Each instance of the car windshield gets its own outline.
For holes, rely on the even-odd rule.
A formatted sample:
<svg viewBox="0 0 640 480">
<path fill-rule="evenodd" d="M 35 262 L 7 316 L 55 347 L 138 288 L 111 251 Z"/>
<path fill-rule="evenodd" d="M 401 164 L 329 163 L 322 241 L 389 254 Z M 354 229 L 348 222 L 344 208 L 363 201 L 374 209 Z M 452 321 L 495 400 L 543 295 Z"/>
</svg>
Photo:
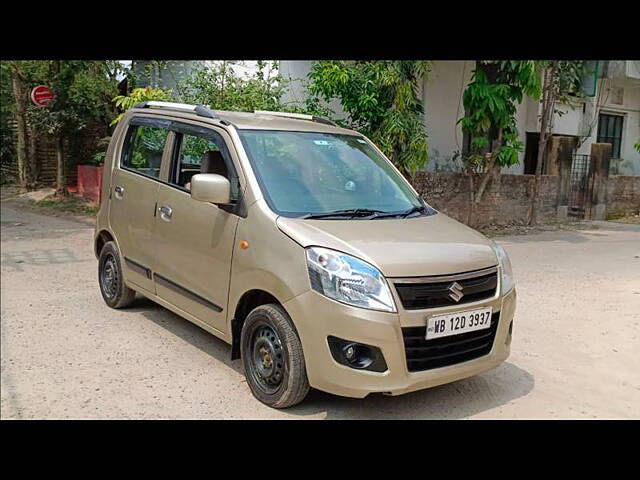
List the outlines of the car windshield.
<svg viewBox="0 0 640 480">
<path fill-rule="evenodd" d="M 309 132 L 255 130 L 243 130 L 239 133 L 269 206 L 278 214 L 291 217 L 301 216 L 330 218 L 332 213 L 339 215 L 354 213 L 354 215 L 404 212 L 408 214 L 421 211 L 424 205 L 404 180 L 369 142 L 360 136 Z"/>
</svg>

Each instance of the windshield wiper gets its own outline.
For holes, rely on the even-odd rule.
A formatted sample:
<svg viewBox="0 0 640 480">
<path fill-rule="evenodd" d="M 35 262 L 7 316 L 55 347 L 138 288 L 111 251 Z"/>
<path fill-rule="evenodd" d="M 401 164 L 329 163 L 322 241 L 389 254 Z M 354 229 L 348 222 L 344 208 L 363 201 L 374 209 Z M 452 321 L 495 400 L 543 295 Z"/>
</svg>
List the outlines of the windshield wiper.
<svg viewBox="0 0 640 480">
<path fill-rule="evenodd" d="M 373 219 L 378 218 L 383 218 L 400 217 L 405 218 L 414 213 L 423 212 L 427 209 L 423 206 L 416 206 L 404 211 L 384 212 L 373 214 L 371 218 Z"/>
<path fill-rule="evenodd" d="M 403 218 L 405 218 L 414 213 L 421 213 L 425 211 L 426 209 L 427 208 L 423 205 L 419 205 L 421 206 L 416 206 L 411 208 L 407 210 L 401 214 Z"/>
<path fill-rule="evenodd" d="M 381 210 L 365 209 L 346 209 L 344 210 L 338 210 L 330 212 L 322 213 L 309 213 L 300 217 L 304 219 L 313 219 L 333 217 L 346 217 L 353 218 L 361 216 L 377 216 L 378 214 L 387 213 Z"/>
</svg>

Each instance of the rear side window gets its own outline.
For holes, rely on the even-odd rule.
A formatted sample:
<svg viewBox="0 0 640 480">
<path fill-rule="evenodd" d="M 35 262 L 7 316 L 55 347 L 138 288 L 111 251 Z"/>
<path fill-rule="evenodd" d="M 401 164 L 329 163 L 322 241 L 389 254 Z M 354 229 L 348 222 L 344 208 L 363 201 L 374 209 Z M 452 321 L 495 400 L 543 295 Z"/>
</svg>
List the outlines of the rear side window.
<svg viewBox="0 0 640 480">
<path fill-rule="evenodd" d="M 143 125 L 131 125 L 127 135 L 121 161 L 121 166 L 125 168 L 153 178 L 159 178 L 163 154 L 169 130 L 162 128 Z"/>
</svg>

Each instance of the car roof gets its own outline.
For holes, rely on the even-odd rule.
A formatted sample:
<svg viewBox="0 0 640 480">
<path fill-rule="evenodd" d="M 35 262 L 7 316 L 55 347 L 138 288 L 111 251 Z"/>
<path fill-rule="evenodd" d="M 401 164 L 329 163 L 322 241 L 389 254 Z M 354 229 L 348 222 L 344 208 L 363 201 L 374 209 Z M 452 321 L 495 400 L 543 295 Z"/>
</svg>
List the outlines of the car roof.
<svg viewBox="0 0 640 480">
<path fill-rule="evenodd" d="M 199 115 L 197 113 L 174 110 L 166 108 L 159 108 L 148 107 L 144 108 L 132 108 L 131 113 L 146 113 L 171 117 L 178 117 L 206 121 L 217 124 L 222 120 L 230 123 L 240 130 L 272 130 L 329 133 L 337 134 L 360 135 L 358 132 L 318 121 L 281 116 L 278 112 L 253 112 L 255 113 L 220 110 L 211 110 L 217 118 L 211 118 Z"/>
<path fill-rule="evenodd" d="M 357 132 L 337 126 L 332 125 L 316 121 L 271 115 L 266 112 L 258 112 L 254 113 L 229 111 L 216 111 L 213 112 L 217 114 L 224 120 L 226 120 L 233 124 L 239 129 L 268 130 L 280 130 L 303 131 L 330 133 L 337 133 L 355 135 L 359 135 Z"/>
</svg>

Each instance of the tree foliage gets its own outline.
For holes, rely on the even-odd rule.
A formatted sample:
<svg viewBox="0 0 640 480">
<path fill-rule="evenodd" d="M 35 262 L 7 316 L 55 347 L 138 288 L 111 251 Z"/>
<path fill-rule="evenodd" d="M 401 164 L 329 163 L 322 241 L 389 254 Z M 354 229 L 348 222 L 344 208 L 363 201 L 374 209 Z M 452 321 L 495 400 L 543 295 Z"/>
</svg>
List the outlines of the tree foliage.
<svg viewBox="0 0 640 480">
<path fill-rule="evenodd" d="M 471 149 L 466 159 L 469 167 L 477 171 L 484 171 L 487 165 L 509 166 L 518 163 L 518 154 L 523 148 L 522 142 L 518 140 L 518 132 L 516 126 L 516 108 L 522 101 L 525 94 L 539 99 L 541 88 L 539 73 L 539 65 L 534 61 L 486 61 L 480 63 L 473 72 L 472 79 L 463 94 L 463 103 L 466 114 L 459 122 L 463 131 L 471 135 Z M 482 65 L 492 66 L 492 79 Z"/>
<path fill-rule="evenodd" d="M 15 114 L 15 102 L 13 97 L 11 75 L 9 65 L 3 61 L 0 64 L 0 132 L 1 136 L 0 145 L 0 161 L 3 167 L 1 171 L 4 176 L 5 172 L 5 165 L 9 165 L 15 161 L 15 147 L 14 143 L 10 138 L 11 127 L 10 123 Z M 4 183 L 9 180 L 3 176 L 0 182 Z"/>
<path fill-rule="evenodd" d="M 125 112 L 131 108 L 142 102 L 155 100 L 156 101 L 171 101 L 171 91 L 158 87 L 141 87 L 139 88 L 135 88 L 127 95 L 120 95 L 116 96 L 112 99 L 115 105 L 121 112 L 111 121 L 110 125 L 115 125 L 121 120 Z"/>
<path fill-rule="evenodd" d="M 23 159 L 25 145 L 27 150 L 29 178 L 37 168 L 35 157 L 35 136 L 45 134 L 55 138 L 58 158 L 58 188 L 63 189 L 66 158 L 64 150 L 65 143 L 76 144 L 79 137 L 78 133 L 93 125 L 106 125 L 115 114 L 115 110 L 110 100 L 117 92 L 117 76 L 121 67 L 117 61 L 10 61 L 3 64 L 11 74 L 14 81 L 15 91 L 20 92 L 19 98 L 13 98 L 15 116 L 19 123 L 18 134 L 18 168 L 23 169 L 27 164 Z M 55 97 L 52 103 L 44 107 L 37 107 L 28 100 L 29 90 L 39 84 L 45 84 L 53 90 Z M 31 184 L 37 179 L 31 178 Z"/>
<path fill-rule="evenodd" d="M 30 79 L 32 83 L 40 83 L 48 85 L 54 91 L 55 97 L 51 105 L 45 107 L 29 106 L 28 113 L 30 122 L 40 131 L 54 136 L 60 134 L 70 135 L 84 129 L 91 123 L 106 124 L 115 113 L 115 109 L 109 100 L 117 94 L 117 83 L 110 63 L 103 61 L 34 61 L 30 71 Z"/>
<path fill-rule="evenodd" d="M 177 89 L 178 96 L 186 103 L 206 105 L 215 110 L 252 111 L 256 109 L 263 110 L 276 110 L 279 105 L 279 100 L 284 92 L 284 87 L 278 80 L 278 76 L 272 74 L 267 61 L 258 61 L 256 74 L 252 77 L 239 75 L 234 67 L 238 65 L 238 62 L 230 61 L 222 61 L 195 69 L 190 75 L 178 84 Z"/>
<path fill-rule="evenodd" d="M 333 112 L 324 106 L 312 95 L 308 95 L 302 104 L 283 102 L 283 97 L 289 84 L 277 71 L 277 62 L 257 61 L 255 72 L 251 75 L 237 73 L 243 62 L 231 61 L 220 61 L 212 64 L 202 65 L 192 71 L 190 75 L 178 82 L 176 90 L 177 98 L 185 103 L 206 105 L 215 110 L 222 110 L 252 112 L 256 110 L 281 111 L 304 113 L 331 118 Z"/>
<path fill-rule="evenodd" d="M 337 98 L 348 115 L 345 126 L 356 129 L 367 136 L 380 147 L 391 160 L 403 171 L 411 174 L 425 165 L 428 160 L 427 135 L 424 123 L 424 110 L 418 94 L 418 84 L 429 71 L 430 61 L 316 61 L 312 63 L 309 89 L 312 94 L 320 96 L 327 101 Z"/>
</svg>

